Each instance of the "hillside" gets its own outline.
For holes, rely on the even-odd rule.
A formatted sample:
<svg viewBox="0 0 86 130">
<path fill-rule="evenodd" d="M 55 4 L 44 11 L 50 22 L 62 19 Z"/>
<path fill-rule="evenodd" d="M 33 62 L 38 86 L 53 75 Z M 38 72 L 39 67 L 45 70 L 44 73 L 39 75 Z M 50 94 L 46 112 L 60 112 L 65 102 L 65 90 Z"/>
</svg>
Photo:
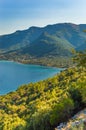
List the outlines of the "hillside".
<svg viewBox="0 0 86 130">
<path fill-rule="evenodd" d="M 33 64 L 37 64 L 49 66 L 60 67 L 65 67 L 72 66 L 73 64 L 71 60 L 72 51 L 75 49 L 76 50 L 82 50 L 86 48 L 86 44 L 85 42 L 86 38 L 86 34 L 83 32 L 86 28 L 86 24 L 82 24 L 78 25 L 70 23 L 58 23 L 60 24 L 48 25 L 47 26 L 40 28 L 42 27 L 30 27 L 29 29 L 21 31 L 17 31 L 14 33 L 7 35 L 0 36 L 0 59 L 3 60 L 12 60 L 23 63 Z"/>
<path fill-rule="evenodd" d="M 30 44 L 32 42 L 37 38 L 38 38 L 43 31 L 42 32 L 42 27 L 41 29 L 37 27 L 32 27 L 26 30 L 21 31 L 17 31 L 11 34 L 5 35 L 0 36 L 0 49 L 5 50 L 12 50 L 20 48 Z"/>
<path fill-rule="evenodd" d="M 27 50 L 28 55 L 29 53 L 30 50 L 32 55 L 35 55 L 34 51 L 31 51 L 32 50 L 32 47 L 31 50 L 30 49 L 29 47 L 32 46 L 33 46 L 33 49 L 34 50 L 37 48 L 35 47 L 41 46 L 42 50 L 46 48 L 43 47 L 45 47 L 43 43 L 44 41 L 44 43 L 48 41 L 48 42 L 52 41 L 52 45 L 57 43 L 58 49 L 59 50 L 58 42 L 62 49 L 65 49 L 64 47 L 65 45 L 67 50 L 71 46 L 76 49 L 80 48 L 81 49 L 83 48 L 83 44 L 85 43 L 86 36 L 83 31 L 85 28 L 86 30 L 86 26 L 85 24 L 75 25 L 77 24 L 67 23 L 59 23 L 61 24 L 48 25 L 42 28 L 38 27 L 30 27 L 29 29 L 21 31 L 17 31 L 14 33 L 8 35 L 4 35 L 0 36 L 0 48 L 2 51 L 15 50 L 22 48 L 22 51 L 25 52 L 25 50 L 28 46 L 28 51 Z M 62 52 L 58 51 L 59 54 L 62 54 L 60 53 Z M 45 38 L 44 35 L 44 34 L 46 34 Z M 51 54 L 51 49 L 49 51 L 50 51 Z M 48 37 L 47 35 L 48 33 Z M 47 47 L 49 48 L 49 46 Z M 52 51 L 54 51 L 53 49 Z M 62 44 L 63 43 L 65 44 Z M 37 46 L 36 45 L 37 43 Z M 64 54 L 65 56 L 65 53 Z M 50 47 L 51 48 L 51 46 Z"/>
<path fill-rule="evenodd" d="M 29 55 L 36 57 L 52 56 L 67 56 L 71 55 L 71 51 L 73 48 L 73 47 L 68 41 L 64 39 L 60 39 L 60 38 L 54 35 L 50 35 L 49 33 L 46 32 L 42 33 L 40 37 L 33 42 L 29 47 L 27 45 L 26 48 L 22 49 L 16 52 L 23 54 L 25 54 L 29 53 Z"/>
<path fill-rule="evenodd" d="M 6 95 L 0 96 L 0 130 L 8 130 L 6 129 L 15 130 L 54 130 L 54 128 L 62 122 L 66 122 L 73 114 L 82 109 L 86 107 L 86 68 L 85 68 L 79 67 L 81 68 L 70 68 L 66 70 L 55 76 L 46 80 L 35 83 L 31 83 L 26 85 L 24 85 L 18 88 L 17 91 L 13 92 L 10 93 Z"/>
</svg>

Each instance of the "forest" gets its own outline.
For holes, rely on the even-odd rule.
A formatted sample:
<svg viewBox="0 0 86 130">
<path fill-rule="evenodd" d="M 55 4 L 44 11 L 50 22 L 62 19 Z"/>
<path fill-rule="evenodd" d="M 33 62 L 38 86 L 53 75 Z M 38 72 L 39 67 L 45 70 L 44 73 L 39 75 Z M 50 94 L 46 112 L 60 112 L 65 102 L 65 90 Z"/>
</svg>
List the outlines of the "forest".
<svg viewBox="0 0 86 130">
<path fill-rule="evenodd" d="M 65 70 L 51 78 L 45 79 L 47 80 L 40 81 L 36 83 L 32 83 L 25 85 L 20 86 L 16 91 L 8 93 L 7 95 L 0 96 L 0 130 L 54 130 L 55 128 L 59 123 L 68 121 L 68 119 L 80 110 L 86 107 L 86 53 L 77 53 L 77 56 L 73 59 L 78 63 L 76 67 L 71 67 Z"/>
</svg>

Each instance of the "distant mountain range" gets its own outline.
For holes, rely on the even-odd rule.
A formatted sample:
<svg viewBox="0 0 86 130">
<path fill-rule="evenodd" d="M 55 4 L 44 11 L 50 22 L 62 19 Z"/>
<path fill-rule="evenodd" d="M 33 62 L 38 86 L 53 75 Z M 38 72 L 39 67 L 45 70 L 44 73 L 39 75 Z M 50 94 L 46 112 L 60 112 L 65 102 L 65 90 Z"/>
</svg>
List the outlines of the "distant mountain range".
<svg viewBox="0 0 86 130">
<path fill-rule="evenodd" d="M 1 35 L 0 38 L 0 52 L 5 52 L 16 51 L 17 53 L 24 54 L 28 54 L 35 57 L 53 56 L 70 56 L 71 54 L 72 49 L 81 50 L 85 49 L 86 47 L 86 33 L 85 35 L 84 31 L 86 28 L 86 24 L 80 24 L 78 25 L 70 23 L 59 23 L 61 24 L 48 25 L 44 27 L 30 27 L 29 29 L 21 31 L 17 31 L 11 34 L 5 35 Z"/>
</svg>

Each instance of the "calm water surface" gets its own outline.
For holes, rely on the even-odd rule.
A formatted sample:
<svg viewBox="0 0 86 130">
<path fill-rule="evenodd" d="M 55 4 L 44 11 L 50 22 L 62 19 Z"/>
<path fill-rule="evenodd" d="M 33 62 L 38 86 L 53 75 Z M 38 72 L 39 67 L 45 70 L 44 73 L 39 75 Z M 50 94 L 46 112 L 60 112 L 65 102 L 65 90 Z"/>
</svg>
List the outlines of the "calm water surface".
<svg viewBox="0 0 86 130">
<path fill-rule="evenodd" d="M 5 94 L 12 91 L 16 90 L 18 87 L 19 86 L 23 84 L 27 84 L 27 83 L 39 81 L 47 78 L 51 77 L 57 73 L 58 73 L 63 69 L 48 67 L 36 65 L 27 65 L 14 62 L 8 61 L 0 61 L 0 95 L 3 94 Z"/>
</svg>

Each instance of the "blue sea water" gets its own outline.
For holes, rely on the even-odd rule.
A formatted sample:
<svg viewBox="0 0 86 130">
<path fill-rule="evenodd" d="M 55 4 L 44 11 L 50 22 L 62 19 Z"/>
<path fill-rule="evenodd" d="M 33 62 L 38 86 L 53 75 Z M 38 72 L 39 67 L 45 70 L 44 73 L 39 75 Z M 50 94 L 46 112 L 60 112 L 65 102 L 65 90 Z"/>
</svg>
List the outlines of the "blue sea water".
<svg viewBox="0 0 86 130">
<path fill-rule="evenodd" d="M 35 82 L 46 79 L 50 77 L 51 77 L 57 73 L 58 73 L 63 69 L 58 68 L 48 67 L 36 65 L 31 65 L 27 64 L 29 65 L 21 64 L 16 62 L 6 61 L 0 61 L 0 95 L 5 94 L 12 91 L 16 90 L 20 85 L 29 83 L 31 82 Z"/>
</svg>

